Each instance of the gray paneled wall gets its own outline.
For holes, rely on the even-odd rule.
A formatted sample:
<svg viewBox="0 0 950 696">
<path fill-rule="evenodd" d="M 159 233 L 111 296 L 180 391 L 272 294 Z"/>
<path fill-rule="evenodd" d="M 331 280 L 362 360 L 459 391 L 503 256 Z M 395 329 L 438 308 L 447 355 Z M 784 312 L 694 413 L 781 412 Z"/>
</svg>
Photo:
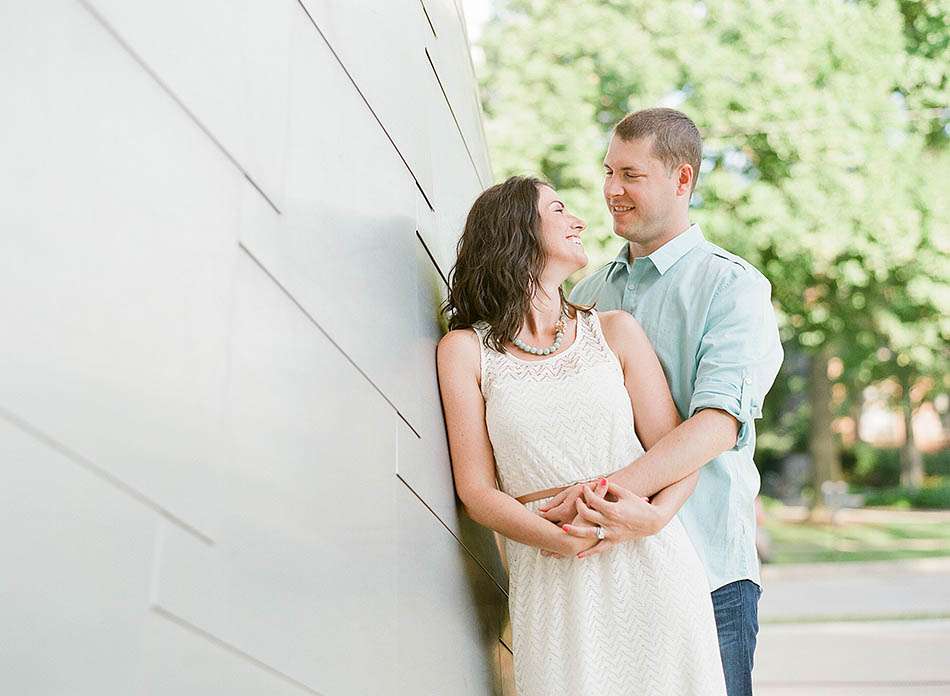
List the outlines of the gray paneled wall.
<svg viewBox="0 0 950 696">
<path fill-rule="evenodd" d="M 0 311 L 4 319 L 0 355 L 0 513 L 4 566 L 0 583 L 0 689 L 16 696 L 164 694 L 185 695 L 513 694 L 505 632 L 506 578 L 491 534 L 473 524 L 456 506 L 435 374 L 436 314 L 466 209 L 491 178 L 462 15 L 454 0 L 0 0 Z"/>
</svg>

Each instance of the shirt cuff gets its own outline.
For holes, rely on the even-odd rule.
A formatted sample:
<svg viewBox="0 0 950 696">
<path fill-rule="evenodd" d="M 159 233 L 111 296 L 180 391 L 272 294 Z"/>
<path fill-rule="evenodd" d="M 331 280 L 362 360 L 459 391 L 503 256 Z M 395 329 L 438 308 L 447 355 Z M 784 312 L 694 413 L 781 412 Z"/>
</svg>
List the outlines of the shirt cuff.
<svg viewBox="0 0 950 696">
<path fill-rule="evenodd" d="M 751 373 L 745 372 L 742 376 L 739 384 L 722 384 L 702 386 L 693 394 L 689 408 L 689 418 L 702 409 L 710 408 L 719 409 L 735 417 L 740 425 L 736 444 L 731 451 L 736 451 L 753 444 L 755 439 L 754 419 L 762 416 L 760 405 L 754 395 L 755 391 Z"/>
</svg>

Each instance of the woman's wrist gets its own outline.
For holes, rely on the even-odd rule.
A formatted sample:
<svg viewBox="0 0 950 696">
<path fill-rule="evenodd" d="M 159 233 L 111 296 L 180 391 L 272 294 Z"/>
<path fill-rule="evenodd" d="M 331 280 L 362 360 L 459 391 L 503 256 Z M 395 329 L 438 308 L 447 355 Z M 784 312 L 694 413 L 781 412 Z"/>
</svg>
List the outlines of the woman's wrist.
<svg viewBox="0 0 950 696">
<path fill-rule="evenodd" d="M 556 548 L 556 552 L 564 556 L 571 555 L 574 551 L 572 545 L 572 537 L 564 531 L 562 527 L 557 527 L 555 533 L 557 535 L 555 543 Z"/>
</svg>

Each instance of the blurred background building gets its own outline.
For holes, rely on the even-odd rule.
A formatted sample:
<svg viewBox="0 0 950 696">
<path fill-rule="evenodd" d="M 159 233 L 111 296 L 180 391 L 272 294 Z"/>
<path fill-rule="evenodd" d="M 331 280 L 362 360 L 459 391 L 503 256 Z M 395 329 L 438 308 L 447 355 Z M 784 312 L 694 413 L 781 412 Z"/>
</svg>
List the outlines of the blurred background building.
<svg viewBox="0 0 950 696">
<path fill-rule="evenodd" d="M 509 694 L 510 649 L 502 640 L 507 585 L 492 536 L 458 515 L 434 370 L 438 314 L 459 228 L 472 198 L 492 181 L 463 19 L 455 0 L 211 0 L 205 1 L 47 0 L 0 3 L 0 154 L 0 304 L 5 326 L 0 344 L 0 503 L 4 566 L 0 588 L 0 685 L 10 695 L 247 694 Z"/>
</svg>

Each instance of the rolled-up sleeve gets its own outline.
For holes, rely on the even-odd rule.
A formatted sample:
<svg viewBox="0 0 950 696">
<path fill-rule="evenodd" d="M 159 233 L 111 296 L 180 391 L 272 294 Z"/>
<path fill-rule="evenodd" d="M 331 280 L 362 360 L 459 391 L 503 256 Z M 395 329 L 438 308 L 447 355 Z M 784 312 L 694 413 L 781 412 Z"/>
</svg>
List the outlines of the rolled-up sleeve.
<svg viewBox="0 0 950 696">
<path fill-rule="evenodd" d="M 775 313 L 771 303 L 771 286 L 765 278 L 754 271 L 736 269 L 733 276 L 722 283 L 711 302 L 704 332 L 697 355 L 697 371 L 689 411 L 690 417 L 704 408 L 720 409 L 734 416 L 740 425 L 735 451 L 754 443 L 754 419 L 761 417 L 764 398 L 774 382 L 783 358 Z"/>
</svg>

